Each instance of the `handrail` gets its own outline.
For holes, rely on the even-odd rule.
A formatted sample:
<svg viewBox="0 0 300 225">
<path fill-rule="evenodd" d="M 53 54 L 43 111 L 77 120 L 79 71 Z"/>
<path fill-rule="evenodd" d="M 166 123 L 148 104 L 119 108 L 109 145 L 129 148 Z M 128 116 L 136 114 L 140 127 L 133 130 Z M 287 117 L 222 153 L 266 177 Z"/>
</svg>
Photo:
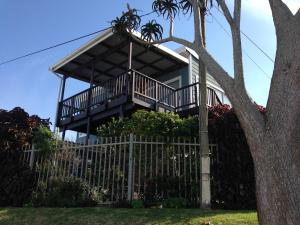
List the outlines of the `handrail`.
<svg viewBox="0 0 300 225">
<path fill-rule="evenodd" d="M 199 105 L 198 93 L 198 89 L 199 82 L 187 85 L 176 89 L 165 84 L 138 71 L 131 69 L 111 79 L 102 82 L 65 99 L 60 104 L 60 118 L 66 118 L 78 115 L 84 112 L 89 113 L 89 110 L 117 97 L 124 94 L 131 97 L 134 102 L 134 99 L 139 99 L 143 101 L 148 101 L 148 103 L 155 105 L 159 103 L 165 107 L 169 108 L 173 111 L 179 111 L 195 107 Z M 207 90 L 210 90 L 207 104 L 213 105 L 217 102 L 222 103 L 212 87 L 207 87 Z"/>
<path fill-rule="evenodd" d="M 96 87 L 101 87 L 107 82 L 111 82 L 109 81 L 115 80 L 119 77 L 129 72 L 131 70 L 126 71 L 128 72 L 124 72 L 118 75 L 117 76 L 107 80 L 103 81 L 92 87 L 86 89 L 78 93 L 63 100 L 63 102 L 70 99 L 83 93 L 87 92 L 91 89 L 92 89 Z"/>
<path fill-rule="evenodd" d="M 197 83 L 194 83 L 184 86 L 180 88 L 176 89 L 176 91 L 180 91 L 180 90 L 188 88 L 199 84 L 199 82 L 195 82 Z"/>
<path fill-rule="evenodd" d="M 151 80 L 160 84 L 161 84 L 161 85 L 173 90 L 177 90 L 176 89 L 167 85 L 166 84 L 159 81 L 144 74 L 140 72 L 133 69 L 132 69 L 128 71 L 132 71 L 141 75 Z"/>
</svg>

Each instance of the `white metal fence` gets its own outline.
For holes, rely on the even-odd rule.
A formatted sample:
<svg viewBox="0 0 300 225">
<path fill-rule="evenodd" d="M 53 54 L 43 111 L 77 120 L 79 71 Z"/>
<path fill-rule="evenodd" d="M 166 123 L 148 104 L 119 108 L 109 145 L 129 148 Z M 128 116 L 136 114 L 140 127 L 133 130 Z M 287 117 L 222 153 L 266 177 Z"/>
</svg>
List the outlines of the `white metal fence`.
<svg viewBox="0 0 300 225">
<path fill-rule="evenodd" d="M 24 160 L 33 168 L 37 171 L 38 184 L 42 182 L 47 185 L 49 178 L 60 177 L 60 178 L 71 177 L 76 177 L 81 179 L 87 183 L 90 188 L 97 188 L 104 193 L 108 202 L 114 202 L 122 200 L 130 200 L 133 198 L 143 198 L 147 192 L 154 193 L 158 197 L 172 196 L 181 197 L 199 204 L 200 196 L 201 160 L 201 153 L 197 139 L 146 137 L 132 135 L 127 136 L 108 138 L 101 138 L 96 144 L 82 145 L 69 142 L 65 142 L 51 154 L 44 154 L 40 151 L 32 149 L 28 149 L 24 151 Z M 210 149 L 217 148 L 217 145 L 210 145 Z"/>
</svg>

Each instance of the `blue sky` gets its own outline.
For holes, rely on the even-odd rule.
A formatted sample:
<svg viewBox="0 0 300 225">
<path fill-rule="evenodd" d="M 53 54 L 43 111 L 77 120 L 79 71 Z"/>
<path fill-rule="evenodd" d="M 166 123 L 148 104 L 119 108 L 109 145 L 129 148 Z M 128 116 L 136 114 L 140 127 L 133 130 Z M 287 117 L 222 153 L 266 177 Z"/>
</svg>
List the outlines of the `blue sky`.
<svg viewBox="0 0 300 225">
<path fill-rule="evenodd" d="M 109 22 L 121 13 L 129 2 L 131 6 L 141 10 L 141 14 L 151 11 L 151 0 L 109 0 L 105 1 L 93 0 L 86 1 L 62 0 L 41 1 L 37 0 L 0 0 L 0 25 L 1 29 L 0 42 L 0 62 L 86 34 L 110 26 Z M 23 59 L 0 67 L 0 107 L 9 110 L 16 106 L 20 106 L 31 114 L 36 114 L 43 118 L 50 118 L 54 121 L 58 95 L 59 79 L 47 69 L 54 63 L 77 48 L 91 38 L 87 38 L 82 40 Z M 276 50 L 276 37 L 270 11 L 267 0 L 243 0 L 242 21 L 242 30 L 247 34 L 273 58 Z M 267 58 L 248 41 L 243 38 L 243 48 L 268 75 L 259 70 L 255 64 L 244 55 L 244 62 L 246 85 L 249 93 L 256 102 L 262 105 L 266 104 L 273 65 Z M 222 15 L 216 10 L 212 9 L 212 13 L 215 18 L 209 15 L 207 19 L 207 49 L 231 75 L 233 71 L 232 60 L 232 49 L 231 40 L 216 22 L 216 17 L 229 32 L 229 28 Z M 192 19 L 181 16 L 176 21 L 175 34 L 191 40 L 193 36 Z M 67 82 L 66 95 L 73 95 L 87 86 L 81 82 L 72 80 Z M 285 0 L 294 13 L 300 6 L 300 0 Z M 145 20 L 156 18 L 155 14 L 148 16 Z M 174 44 L 166 45 L 171 48 L 180 47 Z M 232 1 L 228 1 L 230 5 Z"/>
</svg>

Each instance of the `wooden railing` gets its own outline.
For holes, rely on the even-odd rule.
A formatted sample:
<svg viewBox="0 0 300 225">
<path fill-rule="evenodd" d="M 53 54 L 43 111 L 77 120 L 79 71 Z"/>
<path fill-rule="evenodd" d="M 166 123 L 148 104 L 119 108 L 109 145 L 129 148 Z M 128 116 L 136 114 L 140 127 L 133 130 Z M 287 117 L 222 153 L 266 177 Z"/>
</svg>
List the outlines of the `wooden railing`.
<svg viewBox="0 0 300 225">
<path fill-rule="evenodd" d="M 102 104 L 119 96 L 128 94 L 129 73 L 125 73 L 120 75 L 115 78 L 105 81 L 91 88 L 85 90 L 79 93 L 64 100 L 61 104 L 61 118 L 63 119 L 68 118 L 79 115 L 81 113 L 85 112 L 89 109 L 93 109 Z"/>
<path fill-rule="evenodd" d="M 91 88 L 85 90 L 77 94 L 66 99 L 60 103 L 60 119 L 64 120 L 65 119 L 80 115 L 96 108 L 103 104 L 113 100 L 123 95 L 129 96 L 133 102 L 136 99 L 147 102 L 154 105 L 157 104 L 170 110 L 176 112 L 199 106 L 199 101 L 197 92 L 199 84 L 196 83 L 176 89 L 134 70 L 129 70 L 129 71 L 109 80 L 103 82 Z M 208 87 L 207 90 L 208 98 L 207 102 L 208 106 L 212 106 L 218 103 L 221 103 L 214 90 Z"/>
<path fill-rule="evenodd" d="M 141 73 L 136 71 L 132 71 L 133 81 L 134 85 L 133 86 L 133 97 L 140 99 L 146 99 L 151 100 L 155 103 L 159 103 L 164 105 L 175 109 L 176 107 L 176 100 L 175 95 L 176 89 L 173 88 L 165 84 L 145 75 Z"/>
</svg>

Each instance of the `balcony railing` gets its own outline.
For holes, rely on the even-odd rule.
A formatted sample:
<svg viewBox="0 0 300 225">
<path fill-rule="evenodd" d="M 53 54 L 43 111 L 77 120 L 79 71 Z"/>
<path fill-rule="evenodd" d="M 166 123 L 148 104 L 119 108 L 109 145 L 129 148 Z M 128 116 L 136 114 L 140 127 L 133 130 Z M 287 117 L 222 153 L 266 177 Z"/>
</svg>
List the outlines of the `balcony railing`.
<svg viewBox="0 0 300 225">
<path fill-rule="evenodd" d="M 122 96 L 127 96 L 131 101 L 135 102 L 135 100 L 146 102 L 154 106 L 159 104 L 161 107 L 165 107 L 172 111 L 176 112 L 199 106 L 198 97 L 198 83 L 196 83 L 176 89 L 134 70 L 129 70 L 129 71 L 109 80 L 103 82 L 91 88 L 85 90 L 60 102 L 60 119 L 62 120 L 86 114 L 89 111 L 97 108 Z M 214 91 L 214 90 L 208 87 L 207 89 L 208 97 L 207 105 L 211 106 L 221 102 Z"/>
</svg>

